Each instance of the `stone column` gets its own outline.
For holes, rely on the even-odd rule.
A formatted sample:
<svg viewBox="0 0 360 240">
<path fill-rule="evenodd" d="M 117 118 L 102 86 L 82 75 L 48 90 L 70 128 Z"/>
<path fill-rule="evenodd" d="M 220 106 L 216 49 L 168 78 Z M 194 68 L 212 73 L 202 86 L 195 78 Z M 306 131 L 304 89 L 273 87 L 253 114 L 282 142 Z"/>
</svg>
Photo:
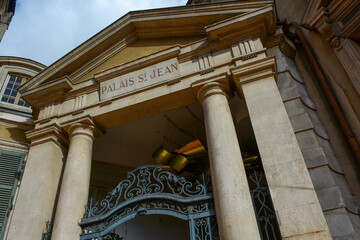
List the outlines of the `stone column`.
<svg viewBox="0 0 360 240">
<path fill-rule="evenodd" d="M 26 134 L 31 143 L 25 167 L 23 176 L 21 180 L 18 196 L 15 203 L 15 207 L 12 218 L 10 219 L 8 235 L 4 238 L 10 240 L 25 239 L 41 239 L 42 233 L 46 231 L 46 222 L 52 218 L 54 206 L 62 171 L 63 163 L 66 154 L 67 146 L 67 134 L 58 126 L 54 124 L 50 126 L 29 131 Z"/>
<path fill-rule="evenodd" d="M 331 239 L 327 224 L 304 160 L 299 147 L 274 77 L 275 67 L 275 59 L 271 58 L 265 58 L 253 63 L 233 68 L 232 72 L 236 80 L 240 94 L 242 93 L 245 99 L 250 117 L 261 158 L 277 217 L 283 239 Z"/>
<path fill-rule="evenodd" d="M 83 216 L 88 199 L 91 169 L 92 153 L 95 126 L 90 122 L 85 122 L 69 123 L 67 130 L 70 136 L 70 144 L 63 177 L 61 187 L 59 198 L 55 215 L 54 225 L 52 235 L 52 240 L 62 240 L 67 239 L 72 240 L 79 239 L 79 235 L 81 230 L 78 224 L 80 220 Z"/>
<path fill-rule="evenodd" d="M 219 228 L 220 238 L 225 240 L 252 239 L 260 239 L 259 233 L 249 188 L 237 137 L 228 102 L 225 85 L 216 82 L 212 82 L 205 85 L 199 90 L 198 97 L 203 105 L 207 140 L 211 171 L 217 217 Z"/>
</svg>

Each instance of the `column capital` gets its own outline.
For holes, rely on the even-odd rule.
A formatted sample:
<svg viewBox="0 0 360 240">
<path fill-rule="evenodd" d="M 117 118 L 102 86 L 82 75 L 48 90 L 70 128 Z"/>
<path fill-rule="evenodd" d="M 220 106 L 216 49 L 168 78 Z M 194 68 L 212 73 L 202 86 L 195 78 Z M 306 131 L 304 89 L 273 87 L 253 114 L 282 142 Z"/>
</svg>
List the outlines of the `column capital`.
<svg viewBox="0 0 360 240">
<path fill-rule="evenodd" d="M 229 99 L 230 91 L 229 87 L 226 84 L 218 82 L 211 82 L 207 83 L 200 88 L 197 93 L 197 97 L 202 105 L 206 98 L 213 95 L 222 95 Z"/>
<path fill-rule="evenodd" d="M 251 62 L 247 64 L 241 65 L 230 69 L 232 75 L 237 85 L 241 85 L 250 82 L 262 79 L 270 76 L 274 76 L 276 72 L 276 59 L 273 57 L 267 57 L 269 58 L 264 58 L 257 61 Z"/>
<path fill-rule="evenodd" d="M 74 135 L 81 134 L 87 135 L 91 138 L 94 139 L 94 137 L 101 135 L 103 135 L 105 132 L 104 128 L 97 123 L 91 116 L 86 116 L 78 118 L 62 123 L 63 124 L 61 124 L 64 130 L 69 134 L 70 138 L 71 139 Z"/>
<path fill-rule="evenodd" d="M 241 65 L 230 69 L 233 79 L 234 79 L 237 90 L 239 96 L 243 98 L 244 96 L 242 88 L 243 85 L 252 82 L 270 77 L 274 77 L 276 74 L 276 59 L 273 57 L 267 57 L 269 58 L 264 58 L 257 61 L 251 62 L 247 64 Z"/>
<path fill-rule="evenodd" d="M 29 141 L 31 142 L 30 147 L 50 141 L 51 141 L 56 144 L 63 149 L 67 149 L 69 144 L 67 132 L 63 130 L 60 126 L 54 123 L 54 124 L 40 128 L 31 130 L 26 132 L 26 136 Z"/>
</svg>

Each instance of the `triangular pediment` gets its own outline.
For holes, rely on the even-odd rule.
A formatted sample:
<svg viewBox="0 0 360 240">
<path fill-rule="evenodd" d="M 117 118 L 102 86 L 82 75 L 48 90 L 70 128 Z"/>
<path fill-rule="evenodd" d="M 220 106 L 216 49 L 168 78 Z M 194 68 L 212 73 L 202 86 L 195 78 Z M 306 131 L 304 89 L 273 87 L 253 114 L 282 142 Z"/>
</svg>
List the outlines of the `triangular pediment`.
<svg viewBox="0 0 360 240">
<path fill-rule="evenodd" d="M 81 68 L 70 77 L 74 82 L 75 84 L 83 82 L 93 78 L 95 74 L 103 71 L 107 69 L 110 69 L 123 64 L 145 56 L 150 55 L 168 48 L 177 45 L 184 45 L 199 40 L 202 36 L 190 36 L 186 37 L 169 38 L 151 39 L 140 39 L 136 40 L 132 43 L 126 47 L 122 49 L 118 49 L 118 52 L 111 57 L 105 60 L 97 66 L 92 66 L 91 70 L 85 67 Z"/>
<path fill-rule="evenodd" d="M 209 26 L 216 27 L 216 37 L 222 26 L 216 23 L 222 23 L 229 27 L 226 22 L 229 19 L 236 19 L 240 15 L 243 20 L 247 15 L 251 17 L 258 11 L 263 11 L 268 8 L 272 9 L 272 1 L 235 1 L 194 6 L 187 6 L 140 11 L 130 12 L 73 50 L 40 73 L 19 89 L 24 99 L 37 110 L 47 104 L 44 102 L 58 101 L 64 93 L 78 89 L 86 85 L 95 84 L 94 76 L 98 73 L 157 52 L 179 45 L 185 46 L 194 42 L 209 38 Z M 46 90 L 53 92 L 55 94 L 48 95 Z"/>
</svg>

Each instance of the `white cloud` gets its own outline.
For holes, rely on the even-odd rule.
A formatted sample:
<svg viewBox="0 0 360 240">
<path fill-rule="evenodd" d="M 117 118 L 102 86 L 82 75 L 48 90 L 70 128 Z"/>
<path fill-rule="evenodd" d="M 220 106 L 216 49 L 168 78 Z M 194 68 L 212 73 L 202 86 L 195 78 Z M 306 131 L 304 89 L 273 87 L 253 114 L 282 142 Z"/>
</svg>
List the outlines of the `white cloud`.
<svg viewBox="0 0 360 240">
<path fill-rule="evenodd" d="M 0 55 L 5 56 L 15 56 L 29 58 L 47 65 L 49 65 L 98 32 L 125 14 L 130 11 L 155 8 L 186 5 L 187 0 L 157 0 L 155 1 L 143 0 L 52 0 L 18 0 L 14 17 L 0 44 Z"/>
</svg>

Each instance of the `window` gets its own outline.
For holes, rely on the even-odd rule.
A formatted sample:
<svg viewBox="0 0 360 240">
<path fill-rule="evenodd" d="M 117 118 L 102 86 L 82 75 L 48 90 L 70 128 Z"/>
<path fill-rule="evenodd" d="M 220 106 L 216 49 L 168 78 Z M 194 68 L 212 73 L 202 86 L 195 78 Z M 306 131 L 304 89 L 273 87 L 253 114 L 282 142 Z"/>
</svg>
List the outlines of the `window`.
<svg viewBox="0 0 360 240">
<path fill-rule="evenodd" d="M 27 77 L 14 75 L 10 75 L 10 78 L 8 82 L 5 90 L 3 95 L 1 99 L 2 102 L 5 102 L 13 104 L 20 105 L 18 106 L 30 107 L 20 96 L 20 95 L 17 90 L 21 85 L 28 81 L 29 78 Z"/>
</svg>

